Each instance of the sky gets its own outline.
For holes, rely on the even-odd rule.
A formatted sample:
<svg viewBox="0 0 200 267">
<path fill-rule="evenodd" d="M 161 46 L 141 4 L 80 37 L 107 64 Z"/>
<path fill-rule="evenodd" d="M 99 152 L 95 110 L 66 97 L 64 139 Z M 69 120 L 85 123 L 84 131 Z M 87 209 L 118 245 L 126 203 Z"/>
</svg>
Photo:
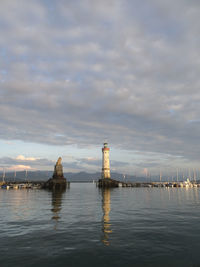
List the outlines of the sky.
<svg viewBox="0 0 200 267">
<path fill-rule="evenodd" d="M 74 172 L 85 171 L 92 172 L 101 171 L 101 149 L 104 142 L 108 142 L 110 149 L 111 171 L 137 175 L 157 174 L 162 170 L 164 174 L 177 170 L 199 169 L 200 156 L 199 138 L 200 134 L 200 14 L 200 2 L 196 0 L 83 0 L 0 0 L 0 7 L 0 170 L 52 170 L 56 160 L 60 155 L 63 159 L 64 170 Z"/>
</svg>

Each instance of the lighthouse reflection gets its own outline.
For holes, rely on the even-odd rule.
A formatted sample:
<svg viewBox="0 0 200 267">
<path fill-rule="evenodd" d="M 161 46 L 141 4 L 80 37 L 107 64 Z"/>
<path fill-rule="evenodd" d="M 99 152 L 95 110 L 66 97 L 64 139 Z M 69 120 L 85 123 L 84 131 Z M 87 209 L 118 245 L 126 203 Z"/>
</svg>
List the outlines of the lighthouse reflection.
<svg viewBox="0 0 200 267">
<path fill-rule="evenodd" d="M 63 193 L 67 190 L 61 190 L 57 189 L 52 191 L 52 208 L 51 210 L 53 213 L 52 219 L 55 220 L 56 224 L 55 225 L 55 229 L 57 228 L 57 224 L 60 218 L 60 213 L 62 206 L 62 201 Z"/>
<path fill-rule="evenodd" d="M 110 240 L 109 240 L 111 232 L 112 233 L 110 221 L 110 216 L 109 216 L 111 208 L 110 207 L 110 190 L 109 188 L 105 188 L 103 189 L 102 190 L 102 211 L 103 209 L 102 225 L 103 237 L 102 242 L 107 246 L 111 245 L 110 244 Z"/>
</svg>

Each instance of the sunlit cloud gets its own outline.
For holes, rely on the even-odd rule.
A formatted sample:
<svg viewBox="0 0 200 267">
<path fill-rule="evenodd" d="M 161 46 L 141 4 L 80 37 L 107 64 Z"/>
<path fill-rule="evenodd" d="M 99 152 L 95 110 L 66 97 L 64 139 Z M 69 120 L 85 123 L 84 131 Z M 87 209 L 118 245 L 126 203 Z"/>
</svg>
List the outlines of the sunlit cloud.
<svg viewBox="0 0 200 267">
<path fill-rule="evenodd" d="M 1 170 L 10 171 L 20 171 L 29 170 L 33 170 L 35 169 L 30 166 L 24 165 L 12 165 L 12 166 L 4 168 L 0 168 Z"/>
<path fill-rule="evenodd" d="M 27 161 L 34 161 L 39 159 L 37 158 L 31 157 L 27 157 L 26 159 L 26 157 L 22 155 L 18 155 L 16 158 L 16 160 Z"/>
<path fill-rule="evenodd" d="M 9 145 L 13 145 L 13 142 L 11 141 L 4 141 L 5 144 Z"/>
</svg>

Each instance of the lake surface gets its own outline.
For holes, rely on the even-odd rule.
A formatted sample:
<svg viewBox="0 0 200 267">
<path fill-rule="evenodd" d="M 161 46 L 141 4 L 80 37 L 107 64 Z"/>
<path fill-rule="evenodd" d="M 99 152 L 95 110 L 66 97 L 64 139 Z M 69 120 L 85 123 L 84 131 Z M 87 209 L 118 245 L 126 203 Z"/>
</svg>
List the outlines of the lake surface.
<svg viewBox="0 0 200 267">
<path fill-rule="evenodd" d="M 63 192 L 54 193 L 42 190 L 0 190 L 0 267 L 36 266 L 38 267 L 65 266 L 73 267 L 78 266 L 166 266 L 200 266 L 200 188 L 119 188 L 103 190 L 96 188 L 95 184 L 85 183 L 71 183 L 70 188 Z"/>
</svg>

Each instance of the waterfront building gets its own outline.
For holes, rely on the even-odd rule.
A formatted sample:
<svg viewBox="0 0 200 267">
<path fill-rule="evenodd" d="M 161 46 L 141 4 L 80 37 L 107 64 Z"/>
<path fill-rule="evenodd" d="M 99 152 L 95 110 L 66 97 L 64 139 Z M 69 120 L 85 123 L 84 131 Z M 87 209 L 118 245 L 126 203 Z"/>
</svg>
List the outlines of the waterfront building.
<svg viewBox="0 0 200 267">
<path fill-rule="evenodd" d="M 102 178 L 110 178 L 110 162 L 109 155 L 110 149 L 108 148 L 108 144 L 106 143 L 104 143 L 104 147 L 102 149 Z"/>
</svg>

